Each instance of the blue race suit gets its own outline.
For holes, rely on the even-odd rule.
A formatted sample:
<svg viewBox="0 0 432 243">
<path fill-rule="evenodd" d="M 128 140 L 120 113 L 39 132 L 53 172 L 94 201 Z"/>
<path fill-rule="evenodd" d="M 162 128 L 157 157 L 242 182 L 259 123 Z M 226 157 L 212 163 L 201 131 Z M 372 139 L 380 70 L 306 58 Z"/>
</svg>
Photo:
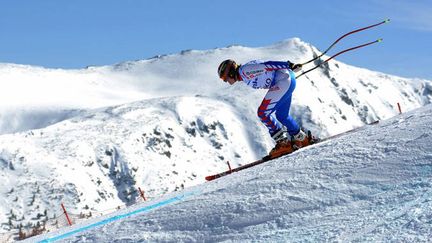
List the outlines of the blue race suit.
<svg viewBox="0 0 432 243">
<path fill-rule="evenodd" d="M 258 116 L 268 129 L 271 136 L 272 136 L 284 126 L 286 127 L 289 134 L 294 135 L 300 131 L 300 127 L 296 122 L 289 114 L 289 110 L 291 105 L 292 95 L 296 85 L 295 75 L 289 68 L 288 62 L 267 61 L 267 62 L 255 60 L 247 63 L 239 67 L 239 73 L 243 81 L 249 86 L 256 89 L 269 89 L 258 109 Z"/>
</svg>

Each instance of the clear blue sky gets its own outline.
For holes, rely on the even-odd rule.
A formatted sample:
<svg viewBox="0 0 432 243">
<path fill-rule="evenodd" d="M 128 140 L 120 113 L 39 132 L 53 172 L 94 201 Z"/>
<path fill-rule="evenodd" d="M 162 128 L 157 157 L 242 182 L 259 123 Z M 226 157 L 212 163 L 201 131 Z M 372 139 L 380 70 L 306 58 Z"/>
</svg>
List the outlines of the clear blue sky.
<svg viewBox="0 0 432 243">
<path fill-rule="evenodd" d="M 80 68 L 90 65 L 108 65 L 130 60 L 146 59 L 159 54 L 170 54 L 189 49 L 204 50 L 236 44 L 252 47 L 265 46 L 296 36 L 323 50 L 337 38 L 348 31 L 390 18 L 391 23 L 372 30 L 360 33 L 345 40 L 334 51 L 382 37 L 385 42 L 346 54 L 337 59 L 349 64 L 397 75 L 432 79 L 432 2 L 424 0 L 365 0 L 359 1 L 337 0 L 296 1 L 278 0 L 269 1 L 249 0 L 184 0 L 180 1 L 157 0 L 153 1 L 137 0 L 39 0 L 0 0 L 0 62 L 36 65 L 47 67 L 64 68 Z"/>
</svg>

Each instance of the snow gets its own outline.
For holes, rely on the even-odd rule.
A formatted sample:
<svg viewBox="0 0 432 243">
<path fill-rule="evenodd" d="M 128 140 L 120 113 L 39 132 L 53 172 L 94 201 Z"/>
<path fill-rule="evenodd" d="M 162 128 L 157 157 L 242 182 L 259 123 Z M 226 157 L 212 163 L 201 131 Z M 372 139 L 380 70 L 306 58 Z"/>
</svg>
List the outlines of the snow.
<svg viewBox="0 0 432 243">
<path fill-rule="evenodd" d="M 78 70 L 49 69 L 13 64 L 0 64 L 0 174 L 2 181 L 0 188 L 0 233 L 13 232 L 20 225 L 54 220 L 61 215 L 60 203 L 64 203 L 72 214 L 105 215 L 118 207 L 130 210 L 153 205 L 177 195 L 190 195 L 175 202 L 194 211 L 212 212 L 205 221 L 186 225 L 182 222 L 161 224 L 168 217 L 171 204 L 146 212 L 156 220 L 142 224 L 149 225 L 149 233 L 161 229 L 152 236 L 146 233 L 142 239 L 163 240 L 165 234 L 172 241 L 193 239 L 211 241 L 205 235 L 220 240 L 239 239 L 259 239 L 284 226 L 288 228 L 299 227 L 306 232 L 313 232 L 315 228 L 303 228 L 304 222 L 298 225 L 302 216 L 312 225 L 319 224 L 318 216 L 334 213 L 324 218 L 329 226 L 334 219 L 349 221 L 353 216 L 344 203 L 356 202 L 353 207 L 365 210 L 367 196 L 370 191 L 379 193 L 382 183 L 391 187 L 397 180 L 381 176 L 386 170 L 376 175 L 369 163 L 378 163 L 380 159 L 395 156 L 394 161 L 385 166 L 389 173 L 401 173 L 401 163 L 421 155 L 421 151 L 409 152 L 405 158 L 393 153 L 400 148 L 384 139 L 398 140 L 410 137 L 401 130 L 394 134 L 383 127 L 382 134 L 374 130 L 369 136 L 355 135 L 371 144 L 354 147 L 335 146 L 336 140 L 259 167 L 260 172 L 253 170 L 237 173 L 250 180 L 234 181 L 235 176 L 212 183 L 205 183 L 204 176 L 225 170 L 227 160 L 233 166 L 239 166 L 264 156 L 274 145 L 265 128 L 257 119 L 256 110 L 264 94 L 265 90 L 253 90 L 241 84 L 229 86 L 217 79 L 216 69 L 220 61 L 231 57 L 241 63 L 254 59 L 303 61 L 309 59 L 319 51 L 314 47 L 295 38 L 266 47 L 254 48 L 238 46 L 202 51 L 194 50 L 142 60 L 101 67 L 89 67 Z M 291 112 L 301 125 L 322 137 L 333 135 L 376 120 L 386 120 L 398 114 L 397 102 L 405 112 L 429 104 L 432 100 L 432 82 L 428 80 L 408 79 L 363 69 L 333 60 L 326 65 L 298 79 Z M 325 231 L 329 239 L 340 239 L 342 230 L 327 231 L 322 228 L 307 235 L 320 238 Z M 301 235 L 283 231 L 277 239 L 303 239 Z M 137 187 L 143 188 L 151 201 L 141 205 Z M 406 191 L 395 191 L 401 198 L 419 195 L 408 186 Z M 197 218 L 180 208 L 172 214 L 183 217 Z M 292 218 L 275 218 L 278 212 L 284 213 L 285 207 Z M 224 199 L 234 197 L 233 205 L 214 198 L 213 194 Z M 399 126 L 408 130 L 417 129 L 401 121 Z M 419 225 L 429 224 L 430 217 L 425 215 Z M 260 200 L 275 208 L 265 210 L 266 204 L 254 205 Z M 85 224 L 100 222 L 102 218 L 91 218 Z M 285 176 L 283 182 L 277 179 L 280 170 Z M 214 210 L 206 208 L 205 204 L 214 202 Z M 227 184 L 239 190 L 239 195 L 231 191 Z M 327 180 L 339 178 L 343 181 L 338 184 Z M 426 170 L 417 179 L 430 176 Z M 89 239 L 100 239 L 93 235 L 85 235 Z M 229 212 L 219 216 L 216 210 Z M 250 189 L 257 186 L 263 187 L 257 191 Z M 285 197 L 294 201 L 280 202 Z M 326 205 L 338 205 L 339 210 Z M 366 179 L 357 177 L 366 173 Z M 363 164 L 364 172 L 357 168 Z"/>
<path fill-rule="evenodd" d="M 331 241 L 350 242 L 354 241 L 369 242 L 395 241 L 404 242 L 428 242 L 432 236 L 432 152 L 429 147 L 432 142 L 432 105 L 428 106 L 367 127 L 357 132 L 309 147 L 295 153 L 219 179 L 186 189 L 179 193 L 169 194 L 160 199 L 146 203 L 142 203 L 108 216 L 105 219 L 120 218 L 101 225 L 94 224 L 105 220 L 100 218 L 53 233 L 30 239 L 30 241 L 50 240 L 55 237 L 64 242 L 152 241 L 176 242 L 243 241 L 276 242 L 297 241 L 302 242 Z M 62 239 L 62 235 L 74 231 L 78 232 Z M 158 205 L 152 209 L 150 205 Z M 133 213 L 147 208 L 145 211 Z"/>
</svg>

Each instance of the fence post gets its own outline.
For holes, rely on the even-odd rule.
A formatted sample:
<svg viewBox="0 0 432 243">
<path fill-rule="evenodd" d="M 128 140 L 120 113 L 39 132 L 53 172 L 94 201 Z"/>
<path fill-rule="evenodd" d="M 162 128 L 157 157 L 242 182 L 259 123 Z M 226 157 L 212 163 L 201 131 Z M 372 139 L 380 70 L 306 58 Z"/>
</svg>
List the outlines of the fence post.
<svg viewBox="0 0 432 243">
<path fill-rule="evenodd" d="M 138 187 L 141 197 L 145 200 L 143 201 L 146 201 L 146 199 L 144 195 L 144 192 L 140 189 L 142 188 Z"/>
<path fill-rule="evenodd" d="M 64 212 L 69 225 L 70 226 L 72 226 L 72 224 L 68 214 L 62 202 L 61 205 L 61 206 Z"/>
<path fill-rule="evenodd" d="M 402 114 L 400 103 L 398 101 L 397 105 L 398 105 L 399 114 Z"/>
<path fill-rule="evenodd" d="M 232 169 L 230 165 L 229 161 L 227 161 L 228 169 L 229 167 L 229 172 L 232 173 Z"/>
</svg>

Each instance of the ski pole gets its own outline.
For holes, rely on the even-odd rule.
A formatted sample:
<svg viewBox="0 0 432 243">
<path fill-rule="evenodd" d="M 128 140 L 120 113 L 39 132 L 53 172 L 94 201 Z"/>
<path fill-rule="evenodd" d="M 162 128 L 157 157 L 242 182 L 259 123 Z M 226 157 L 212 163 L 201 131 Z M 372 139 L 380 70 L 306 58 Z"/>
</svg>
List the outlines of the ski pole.
<svg viewBox="0 0 432 243">
<path fill-rule="evenodd" d="M 300 75 L 296 76 L 296 79 L 309 72 L 314 70 L 319 67 L 323 64 L 329 61 L 337 56 L 346 52 L 350 51 L 367 46 L 375 43 L 382 42 L 383 39 L 381 37 L 380 39 L 360 45 L 343 50 L 337 53 L 320 63 L 314 67 L 308 70 L 301 73 Z"/>
<path fill-rule="evenodd" d="M 378 26 L 382 24 L 390 22 L 390 19 L 387 19 L 383 21 L 375 24 L 358 29 L 352 31 L 345 34 L 340 37 L 335 41 L 322 53 L 318 56 L 306 62 L 302 63 L 302 65 L 304 65 L 314 61 L 318 59 L 324 55 L 331 49 L 342 39 L 349 35 L 371 28 Z"/>
</svg>

